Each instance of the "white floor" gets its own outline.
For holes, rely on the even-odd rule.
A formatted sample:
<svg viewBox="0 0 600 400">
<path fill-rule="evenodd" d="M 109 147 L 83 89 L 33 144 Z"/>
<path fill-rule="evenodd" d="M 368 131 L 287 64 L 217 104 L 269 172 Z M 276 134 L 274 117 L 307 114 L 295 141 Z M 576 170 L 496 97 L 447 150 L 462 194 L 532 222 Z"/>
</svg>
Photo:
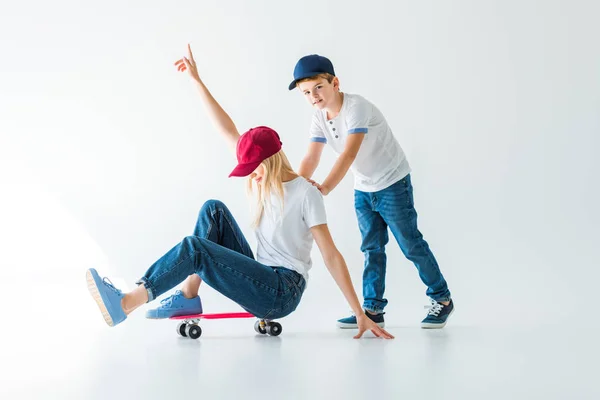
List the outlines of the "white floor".
<svg viewBox="0 0 600 400">
<path fill-rule="evenodd" d="M 39 309 L 35 315 L 20 315 L 9 300 L 5 304 L 9 317 L 3 324 L 2 357 L 3 382 L 0 388 L 0 399 L 171 399 L 192 397 L 210 399 L 257 399 L 270 398 L 293 399 L 427 399 L 436 398 L 459 399 L 599 399 L 596 332 L 558 326 L 536 327 L 508 326 L 504 328 L 461 325 L 458 317 L 443 330 L 431 331 L 418 329 L 418 320 L 411 324 L 394 324 L 394 315 L 388 315 L 388 330 L 397 336 L 392 342 L 376 339 L 352 340 L 352 331 L 340 331 L 331 326 L 311 327 L 294 315 L 282 320 L 284 331 L 280 337 L 259 336 L 252 331 L 253 320 L 207 321 L 203 323 L 203 336 L 197 341 L 176 336 L 174 321 L 147 321 L 141 312 L 113 329 L 107 327 L 81 284 L 68 285 L 71 290 L 55 286 L 45 287 L 55 295 L 31 297 L 22 307 Z M 59 306 L 72 302 L 72 311 Z"/>
</svg>

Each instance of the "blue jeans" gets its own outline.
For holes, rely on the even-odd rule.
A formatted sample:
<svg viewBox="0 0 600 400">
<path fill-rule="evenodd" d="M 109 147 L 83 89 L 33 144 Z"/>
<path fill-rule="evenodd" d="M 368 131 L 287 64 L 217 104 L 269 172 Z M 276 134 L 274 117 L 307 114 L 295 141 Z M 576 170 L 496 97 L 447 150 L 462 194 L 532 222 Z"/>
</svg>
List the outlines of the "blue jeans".
<svg viewBox="0 0 600 400">
<path fill-rule="evenodd" d="M 254 260 L 253 253 L 233 216 L 222 202 L 210 199 L 201 208 L 193 235 L 186 237 L 151 266 L 138 283 L 146 287 L 150 301 L 176 286 L 192 274 L 197 273 L 204 282 L 259 318 L 272 319 L 284 317 L 296 309 L 305 288 L 305 281 L 301 274 L 283 267 L 264 265 Z"/>
<path fill-rule="evenodd" d="M 384 297 L 385 286 L 386 260 L 385 247 L 388 242 L 388 225 L 406 258 L 413 262 L 417 269 L 422 282 L 427 286 L 426 294 L 437 301 L 449 301 L 451 297 L 447 284 L 441 272 L 436 260 L 423 236 L 417 227 L 417 213 L 414 206 L 413 191 L 410 174 L 401 180 L 382 190 L 375 192 L 369 192 L 355 191 L 355 207 L 362 239 L 361 250 L 365 256 L 363 279 L 363 294 L 364 300 L 363 307 L 367 310 L 374 312 L 381 312 L 388 302 Z"/>
</svg>

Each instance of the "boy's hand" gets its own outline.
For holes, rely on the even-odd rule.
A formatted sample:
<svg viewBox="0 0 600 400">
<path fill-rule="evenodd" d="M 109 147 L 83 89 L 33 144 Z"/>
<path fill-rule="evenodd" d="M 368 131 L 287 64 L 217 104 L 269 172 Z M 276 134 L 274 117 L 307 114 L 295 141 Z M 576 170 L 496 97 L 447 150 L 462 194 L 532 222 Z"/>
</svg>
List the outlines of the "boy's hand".
<svg viewBox="0 0 600 400">
<path fill-rule="evenodd" d="M 191 78 L 197 81 L 200 81 L 199 75 L 197 70 L 196 63 L 193 56 L 190 45 L 188 43 L 188 57 L 184 57 L 176 61 L 175 64 L 180 72 L 186 71 L 187 70 Z"/>
<path fill-rule="evenodd" d="M 370 319 L 364 313 L 361 315 L 357 315 L 357 323 L 359 331 L 357 335 L 353 337 L 356 339 L 361 338 L 361 337 L 365 331 L 370 330 L 376 336 L 380 338 L 389 339 L 394 339 L 394 336 L 389 333 L 382 328 L 381 328 L 374 322 Z"/>
<path fill-rule="evenodd" d="M 317 188 L 324 196 L 330 193 L 330 190 L 324 186 L 318 183 L 313 180 L 307 178 L 307 181 Z"/>
<path fill-rule="evenodd" d="M 326 187 L 322 185 L 319 185 L 318 188 L 322 195 L 325 196 L 329 194 L 330 192 L 330 190 Z"/>
</svg>

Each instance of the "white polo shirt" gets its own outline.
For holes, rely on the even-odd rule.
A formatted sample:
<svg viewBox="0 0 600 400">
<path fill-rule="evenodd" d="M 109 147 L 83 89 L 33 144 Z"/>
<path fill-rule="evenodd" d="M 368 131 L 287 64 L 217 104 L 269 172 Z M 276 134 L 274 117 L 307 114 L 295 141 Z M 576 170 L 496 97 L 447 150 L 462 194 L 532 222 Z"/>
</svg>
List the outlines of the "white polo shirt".
<svg viewBox="0 0 600 400">
<path fill-rule="evenodd" d="M 344 93 L 342 107 L 337 117 L 328 121 L 326 111 L 318 110 L 314 113 L 310 131 L 310 140 L 329 144 L 339 156 L 344 150 L 348 135 L 356 133 L 366 133 L 356 158 L 350 168 L 354 175 L 354 188 L 359 191 L 370 192 L 375 192 L 386 188 L 408 175 L 411 171 L 408 161 L 401 147 L 380 110 L 373 104 L 360 95 Z"/>
</svg>

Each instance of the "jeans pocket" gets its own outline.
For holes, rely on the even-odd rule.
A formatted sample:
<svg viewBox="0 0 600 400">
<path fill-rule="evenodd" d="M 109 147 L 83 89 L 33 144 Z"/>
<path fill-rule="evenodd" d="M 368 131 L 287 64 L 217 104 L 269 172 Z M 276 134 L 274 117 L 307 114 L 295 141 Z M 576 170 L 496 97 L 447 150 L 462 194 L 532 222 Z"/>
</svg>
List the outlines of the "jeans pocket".
<svg viewBox="0 0 600 400">
<path fill-rule="evenodd" d="M 407 176 L 399 181 L 400 185 L 399 191 L 397 195 L 399 200 L 403 199 L 403 201 L 409 208 L 414 206 L 413 202 L 412 187 L 409 176 Z"/>
<path fill-rule="evenodd" d="M 281 307 L 278 311 L 282 314 L 287 315 L 294 311 L 300 303 L 302 295 L 302 291 L 298 288 L 294 286 L 294 287 L 291 291 L 284 295 Z"/>
<path fill-rule="evenodd" d="M 279 276 L 281 282 L 281 286 L 280 290 L 284 295 L 291 291 L 298 289 L 298 285 L 295 280 L 293 274 L 297 274 L 295 272 L 284 267 L 275 267 L 275 271 Z"/>
<path fill-rule="evenodd" d="M 273 310 L 269 311 L 269 318 L 274 319 L 282 318 L 295 310 L 300 302 L 305 285 L 303 276 L 292 270 L 282 267 L 272 267 L 279 277 L 280 283 L 276 304 Z"/>
</svg>

